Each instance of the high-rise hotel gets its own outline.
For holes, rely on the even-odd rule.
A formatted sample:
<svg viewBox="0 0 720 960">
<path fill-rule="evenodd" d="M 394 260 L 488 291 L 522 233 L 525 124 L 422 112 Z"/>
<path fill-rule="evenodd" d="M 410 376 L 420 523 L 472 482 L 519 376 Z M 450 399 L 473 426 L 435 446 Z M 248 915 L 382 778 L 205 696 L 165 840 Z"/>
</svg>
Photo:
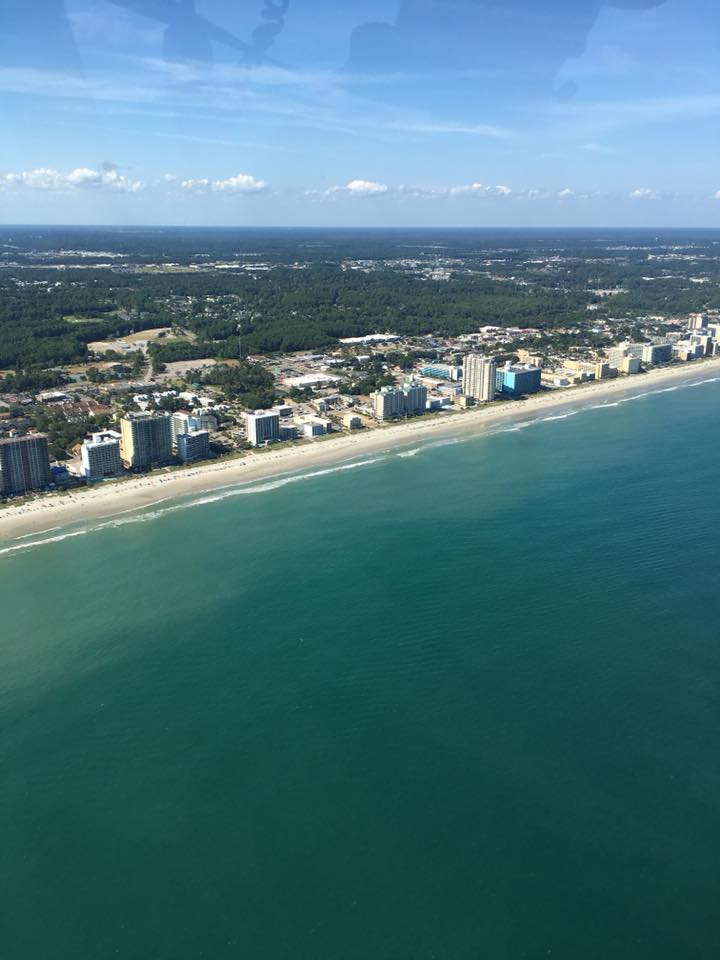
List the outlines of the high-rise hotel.
<svg viewBox="0 0 720 960">
<path fill-rule="evenodd" d="M 465 357 L 463 365 L 463 391 L 464 395 L 472 398 L 479 402 L 490 402 L 494 400 L 495 396 L 496 364 L 494 360 L 477 354 L 471 354 Z"/>
<path fill-rule="evenodd" d="M 169 414 L 130 413 L 121 419 L 121 454 L 123 463 L 131 469 L 145 469 L 157 464 L 167 463 L 173 460 L 172 449 L 171 420 Z"/>
<path fill-rule="evenodd" d="M 12 495 L 42 489 L 50 484 L 50 468 L 47 437 L 39 433 L 27 436 L 0 440 L 0 495 Z"/>
</svg>

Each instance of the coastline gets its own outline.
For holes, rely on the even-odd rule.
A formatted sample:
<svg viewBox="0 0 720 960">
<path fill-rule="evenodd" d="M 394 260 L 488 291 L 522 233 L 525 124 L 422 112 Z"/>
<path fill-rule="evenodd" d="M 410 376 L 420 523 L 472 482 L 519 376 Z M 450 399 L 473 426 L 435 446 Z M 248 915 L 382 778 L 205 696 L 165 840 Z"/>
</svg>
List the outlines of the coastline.
<svg viewBox="0 0 720 960">
<path fill-rule="evenodd" d="M 636 375 L 535 395 L 522 401 L 502 403 L 472 409 L 466 412 L 432 416 L 356 434 L 347 434 L 305 446 L 280 446 L 232 460 L 204 463 L 186 469 L 103 484 L 78 492 L 48 494 L 0 509 L 0 544 L 58 529 L 86 520 L 110 520 L 116 516 L 154 506 L 163 501 L 279 477 L 307 469 L 337 465 L 369 455 L 383 454 L 432 439 L 459 436 L 482 436 L 501 424 L 536 419 L 550 413 L 586 409 L 620 398 L 641 395 L 672 385 L 699 382 L 720 375 L 720 356 Z"/>
</svg>

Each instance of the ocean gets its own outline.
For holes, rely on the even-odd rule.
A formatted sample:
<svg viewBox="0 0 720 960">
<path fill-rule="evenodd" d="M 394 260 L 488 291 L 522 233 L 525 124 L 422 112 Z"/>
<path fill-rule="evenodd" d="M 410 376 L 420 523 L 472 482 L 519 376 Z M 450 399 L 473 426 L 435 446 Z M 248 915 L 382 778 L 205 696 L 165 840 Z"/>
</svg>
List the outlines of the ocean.
<svg viewBox="0 0 720 960">
<path fill-rule="evenodd" d="M 236 958 L 271 960 L 715 960 L 720 948 L 720 496 L 720 383 L 714 381 L 511 427 L 489 437 L 432 443 L 360 463 L 180 502 L 109 524 L 25 539 L 0 553 L 0 851 L 0 957 L 4 960 L 222 960 Z"/>
</svg>

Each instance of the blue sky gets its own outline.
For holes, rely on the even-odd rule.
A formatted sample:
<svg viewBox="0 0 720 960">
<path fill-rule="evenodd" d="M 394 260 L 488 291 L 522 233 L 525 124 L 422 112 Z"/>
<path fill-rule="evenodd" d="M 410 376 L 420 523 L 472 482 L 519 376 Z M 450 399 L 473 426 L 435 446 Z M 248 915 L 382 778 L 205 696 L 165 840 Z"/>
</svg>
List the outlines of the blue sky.
<svg viewBox="0 0 720 960">
<path fill-rule="evenodd" d="M 348 0 L 37 0 L 5 0 L 0 15 L 0 221 L 7 223 L 141 223 L 241 225 L 714 226 L 720 222 L 720 171 L 717 160 L 720 89 L 717 58 L 720 12 L 710 0 Z"/>
</svg>

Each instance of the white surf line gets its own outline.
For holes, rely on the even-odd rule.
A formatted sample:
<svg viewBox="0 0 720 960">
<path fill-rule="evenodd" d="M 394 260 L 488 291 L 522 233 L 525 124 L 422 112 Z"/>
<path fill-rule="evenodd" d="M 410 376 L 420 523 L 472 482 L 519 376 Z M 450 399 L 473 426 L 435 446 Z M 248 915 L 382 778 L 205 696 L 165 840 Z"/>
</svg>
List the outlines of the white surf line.
<svg viewBox="0 0 720 960">
<path fill-rule="evenodd" d="M 0 557 L 42 546 L 93 533 L 156 520 L 166 515 L 190 509 L 194 507 L 212 504 L 236 497 L 270 492 L 290 484 L 326 476 L 373 465 L 386 459 L 383 455 L 372 459 L 348 463 L 302 474 L 296 474 L 267 481 L 248 481 L 240 487 L 228 488 L 219 493 L 194 495 L 192 499 L 181 503 L 175 503 L 160 510 L 143 507 L 125 511 L 122 519 L 113 518 L 79 529 L 71 530 L 53 537 L 14 543 L 0 550 Z"/>
</svg>

